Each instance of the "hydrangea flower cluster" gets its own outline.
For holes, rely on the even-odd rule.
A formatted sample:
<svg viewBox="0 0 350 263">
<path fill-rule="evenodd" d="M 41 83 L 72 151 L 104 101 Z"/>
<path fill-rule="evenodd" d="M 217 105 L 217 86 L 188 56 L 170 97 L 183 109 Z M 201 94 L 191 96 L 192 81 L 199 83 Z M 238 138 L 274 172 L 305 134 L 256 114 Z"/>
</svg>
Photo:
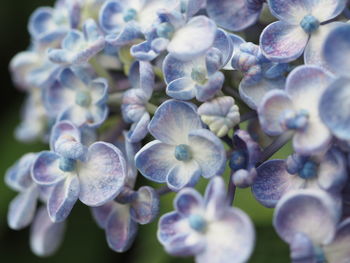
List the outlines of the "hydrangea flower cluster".
<svg viewBox="0 0 350 263">
<path fill-rule="evenodd" d="M 30 47 L 12 58 L 10 69 L 14 84 L 27 95 L 22 114 L 22 120 L 15 133 L 17 139 L 26 142 L 39 140 L 48 144 L 48 150 L 24 155 L 5 174 L 5 183 L 19 194 L 9 204 L 8 226 L 16 231 L 30 226 L 30 247 L 37 256 L 49 256 L 58 249 L 71 211 L 78 200 L 90 208 L 97 225 L 105 232 L 108 246 L 116 252 L 123 252 L 131 247 L 137 235 L 138 226 L 158 220 L 158 240 L 169 254 L 177 256 L 193 256 L 198 263 L 243 263 L 249 260 L 255 245 L 254 224 L 244 211 L 233 206 L 236 188 L 250 188 L 256 200 L 264 206 L 274 210 L 273 226 L 278 234 L 290 247 L 291 262 L 320 263 L 350 263 L 350 176 L 350 24 L 345 20 L 350 16 L 344 0 L 206 0 L 57 0 L 54 7 L 40 7 L 30 16 L 28 28 L 31 38 Z M 161 196 L 175 191 L 174 210 L 160 216 Z M 291 140 L 293 150 L 283 159 L 272 159 L 273 155 Z M 208 183 L 203 196 L 196 183 L 204 180 Z M 261 35 L 257 42 L 252 35 Z"/>
</svg>

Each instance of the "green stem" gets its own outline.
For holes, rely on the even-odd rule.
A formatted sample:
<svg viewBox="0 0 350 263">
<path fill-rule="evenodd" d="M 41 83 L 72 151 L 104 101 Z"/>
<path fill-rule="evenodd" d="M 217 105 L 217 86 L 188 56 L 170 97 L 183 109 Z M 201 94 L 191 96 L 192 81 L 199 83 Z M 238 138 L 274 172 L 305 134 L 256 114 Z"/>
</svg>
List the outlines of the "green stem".
<svg viewBox="0 0 350 263">
<path fill-rule="evenodd" d="M 147 111 L 151 114 L 154 114 L 158 107 L 155 105 L 151 103 L 147 103 L 146 107 Z"/>
<path fill-rule="evenodd" d="M 120 106 L 122 103 L 123 96 L 123 92 L 117 92 L 110 94 L 108 98 L 108 104 L 111 105 L 116 106 Z"/>
<path fill-rule="evenodd" d="M 94 69 L 97 74 L 101 77 L 107 79 L 108 82 L 110 87 L 114 86 L 114 82 L 113 79 L 107 70 L 98 62 L 96 58 L 92 58 L 89 62 Z"/>
</svg>

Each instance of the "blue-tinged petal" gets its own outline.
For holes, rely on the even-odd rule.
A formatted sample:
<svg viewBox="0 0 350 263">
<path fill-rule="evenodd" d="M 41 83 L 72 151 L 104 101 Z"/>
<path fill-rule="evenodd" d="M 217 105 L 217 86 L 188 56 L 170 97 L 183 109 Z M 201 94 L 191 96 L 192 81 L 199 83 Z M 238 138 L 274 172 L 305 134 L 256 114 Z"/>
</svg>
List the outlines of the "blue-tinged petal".
<svg viewBox="0 0 350 263">
<path fill-rule="evenodd" d="M 60 82 L 64 87 L 69 89 L 73 91 L 80 90 L 84 88 L 85 88 L 86 85 L 71 68 L 66 68 L 60 73 L 58 78 Z"/>
<path fill-rule="evenodd" d="M 199 178 L 202 173 L 202 171 L 200 167 L 196 161 L 192 160 L 188 162 L 180 162 L 176 160 L 175 163 L 174 167 L 171 169 L 167 175 L 166 180 L 168 187 L 174 191 L 178 191 L 186 186 L 193 186 L 198 182 Z"/>
<path fill-rule="evenodd" d="M 121 29 L 121 28 L 124 24 L 123 14 L 124 6 L 118 1 L 113 0 L 111 1 L 106 1 L 101 8 L 99 12 L 99 23 L 102 29 L 107 33 L 118 33 Z"/>
<path fill-rule="evenodd" d="M 308 236 L 312 240 L 315 245 L 320 245 L 329 243 L 334 237 L 336 229 L 336 225 L 340 216 L 340 212 L 335 205 L 334 201 L 325 192 L 317 190 L 299 190 L 291 192 L 283 197 L 277 205 L 275 210 L 273 222 L 275 229 L 280 237 L 288 243 L 292 242 L 296 234 L 301 232 Z"/>
<path fill-rule="evenodd" d="M 319 168 L 318 179 L 318 183 L 321 188 L 335 193 L 339 192 L 343 189 L 347 179 L 346 162 L 344 155 L 336 149 L 331 149 L 325 156 L 321 162 Z"/>
<path fill-rule="evenodd" d="M 212 177 L 216 175 L 220 175 L 224 172 L 226 163 L 226 153 L 223 145 L 220 139 L 208 130 L 204 129 L 198 129 L 190 132 L 188 138 L 190 147 L 193 155 L 193 159 L 198 163 L 201 169 L 201 175 L 206 178 Z"/>
<path fill-rule="evenodd" d="M 155 84 L 155 76 L 154 74 L 152 65 L 148 62 L 144 61 L 135 61 L 131 66 L 129 72 L 129 79 L 133 88 L 140 88 L 145 93 L 148 98 L 150 98 L 154 88 Z"/>
<path fill-rule="evenodd" d="M 277 62 L 284 63 L 292 61 L 298 58 L 303 52 L 309 38 L 308 34 L 306 34 L 300 26 L 296 26 L 285 23 L 285 22 L 278 21 L 271 24 L 265 28 L 260 37 L 260 43 L 261 49 L 263 53 L 266 57 L 272 61 Z"/>
<path fill-rule="evenodd" d="M 115 202 L 113 201 L 111 201 L 101 206 L 96 207 L 92 207 L 91 209 L 93 217 L 100 228 L 105 229 L 106 225 L 107 225 L 108 219 L 112 212 L 113 211 Z"/>
<path fill-rule="evenodd" d="M 121 151 L 112 144 L 101 142 L 96 142 L 89 147 L 86 158 L 86 161 L 78 167 L 78 173 L 80 184 L 80 188 L 79 199 L 85 204 L 89 206 L 99 206 L 115 198 L 120 193 L 121 189 L 125 182 L 127 171 L 126 162 Z"/>
<path fill-rule="evenodd" d="M 163 245 L 167 243 L 178 234 L 179 234 L 178 229 L 178 225 L 182 223 L 183 222 L 183 218 L 179 213 L 172 211 L 174 212 L 167 213 L 161 216 L 159 220 L 158 227 L 157 235 L 158 239 Z"/>
<path fill-rule="evenodd" d="M 168 84 L 173 81 L 180 78 L 187 77 L 191 77 L 191 71 L 193 66 L 191 62 L 185 62 L 178 59 L 169 53 L 164 59 L 162 68 L 166 84 L 167 83 Z"/>
<path fill-rule="evenodd" d="M 194 214 L 201 213 L 204 208 L 204 204 L 202 196 L 194 189 L 192 188 L 184 188 L 177 194 L 174 200 L 174 207 L 177 212 L 183 216 L 189 216 L 190 214 Z"/>
<path fill-rule="evenodd" d="M 84 37 L 86 42 L 93 44 L 102 40 L 103 38 L 103 36 L 97 24 L 93 19 L 89 18 L 84 23 L 83 27 L 83 31 Z"/>
<path fill-rule="evenodd" d="M 197 13 L 205 4 L 205 0 L 187 0 L 185 1 L 184 1 L 180 4 L 184 3 L 186 6 L 185 5 L 185 10 L 187 17 L 187 18 L 191 17 Z"/>
<path fill-rule="evenodd" d="M 109 216 L 107 224 L 105 230 L 108 244 L 111 249 L 117 252 L 123 252 L 127 250 L 132 244 L 136 236 L 138 227 L 137 223 L 132 220 L 130 216 L 129 209 L 129 205 L 121 205 L 116 203 L 115 205 L 116 207 L 112 214 Z"/>
<path fill-rule="evenodd" d="M 66 179 L 62 181 L 55 185 L 51 193 L 47 203 L 48 212 L 50 217 L 53 222 L 61 222 L 65 220 L 69 215 L 78 198 L 80 189 L 79 180 L 76 174 L 70 174 Z"/>
<path fill-rule="evenodd" d="M 32 183 L 31 172 L 32 166 L 37 157 L 37 154 L 33 153 L 28 153 L 24 155 L 17 161 L 17 162 L 6 171 L 5 177 L 5 181 L 6 185 L 17 191 L 21 191 L 29 187 Z"/>
<path fill-rule="evenodd" d="M 232 70 L 234 69 L 231 64 L 231 60 L 240 49 L 239 48 L 241 44 L 245 43 L 245 40 L 239 36 L 231 33 L 227 34 L 232 44 L 232 52 L 228 61 L 224 67 L 222 68 L 228 70 Z"/>
<path fill-rule="evenodd" d="M 229 262 L 236 263 L 247 262 L 252 253 L 255 243 L 255 232 L 253 224 L 250 218 L 242 211 L 236 208 L 228 208 L 225 212 L 221 219 L 210 224 L 206 233 L 206 240 L 207 244 L 206 249 L 196 255 L 196 261 L 201 262 L 209 262 L 214 263 Z"/>
<path fill-rule="evenodd" d="M 350 119 L 349 108 L 350 98 L 349 94 L 350 90 L 350 83 L 348 79 L 339 79 L 329 86 L 323 94 L 319 104 L 319 113 L 322 120 L 331 131 L 333 135 L 334 135 L 340 139 L 346 140 L 350 140 Z"/>
<path fill-rule="evenodd" d="M 28 25 L 28 29 L 32 37 L 37 38 L 39 38 L 41 34 L 50 30 L 50 27 L 54 26 L 53 25 L 53 9 L 49 7 L 40 7 L 34 11 L 30 17 Z"/>
<path fill-rule="evenodd" d="M 139 188 L 137 192 L 136 198 L 131 205 L 130 211 L 131 217 L 134 221 L 140 224 L 147 224 L 153 221 L 157 217 L 159 213 L 160 203 L 159 197 L 156 191 L 152 188 L 148 186 L 144 186 Z"/>
<path fill-rule="evenodd" d="M 195 97 L 196 93 L 196 84 L 192 79 L 187 77 L 183 77 L 172 81 L 167 85 L 166 91 L 167 95 L 173 98 L 180 100 L 189 100 Z"/>
<path fill-rule="evenodd" d="M 205 250 L 205 240 L 202 236 L 194 234 L 183 232 L 179 234 L 173 238 L 167 243 L 164 246 L 165 250 L 170 254 L 174 256 L 193 256 L 198 254 Z"/>
<path fill-rule="evenodd" d="M 296 233 L 293 239 L 290 244 L 290 253 L 292 261 L 293 262 L 304 263 L 315 262 L 313 261 L 315 254 L 315 249 L 313 244 L 309 237 L 303 233 Z"/>
<path fill-rule="evenodd" d="M 269 7 L 272 14 L 279 19 L 293 25 L 299 25 L 300 22 L 304 16 L 309 14 L 311 10 L 310 9 L 312 3 L 317 3 L 317 1 L 292 0 L 291 1 L 275 0 L 268 0 Z"/>
<path fill-rule="evenodd" d="M 350 63 L 348 59 L 347 59 L 350 53 L 350 24 L 345 24 L 342 26 L 338 26 L 330 32 L 325 41 L 323 48 L 323 54 L 328 67 L 334 72 L 338 74 L 343 76 L 350 77 L 349 69 L 350 67 Z M 333 43 L 337 43 L 336 45 Z"/>
<path fill-rule="evenodd" d="M 297 175 L 293 175 L 288 173 L 286 169 L 286 165 L 284 160 L 271 160 L 264 163 L 257 168 L 257 176 L 254 183 L 252 187 L 252 191 L 255 197 L 259 202 L 265 206 L 270 208 L 275 207 L 277 203 L 281 198 L 284 195 L 292 190 L 303 188 L 305 181 Z"/>
<path fill-rule="evenodd" d="M 66 176 L 65 172 L 61 171 L 59 167 L 59 162 L 60 156 L 57 154 L 53 152 L 47 151 L 42 151 L 38 156 L 36 160 L 33 165 L 32 172 L 32 177 L 35 182 L 40 185 L 53 185 L 64 179 Z"/>
<path fill-rule="evenodd" d="M 167 47 L 170 41 L 171 40 L 164 38 L 160 37 L 155 39 L 151 42 L 151 48 L 158 54 L 166 50 Z"/>
<path fill-rule="evenodd" d="M 317 0 L 319 1 L 314 1 L 306 2 L 311 5 L 310 6 L 311 14 L 315 16 L 320 22 L 324 22 L 336 17 L 337 16 L 343 11 L 347 1 L 345 0 Z"/>
<path fill-rule="evenodd" d="M 32 221 L 35 214 L 37 203 L 38 196 L 39 194 L 37 186 L 33 185 L 15 197 L 11 202 L 9 206 L 9 209 L 7 217 L 8 224 L 11 229 L 18 230 L 22 229 L 28 226 Z"/>
<path fill-rule="evenodd" d="M 258 108 L 265 95 L 271 90 L 276 89 L 283 89 L 285 85 L 285 80 L 284 78 L 280 78 L 271 80 L 269 79 L 263 78 L 258 82 L 252 84 L 248 81 L 244 79 L 241 82 L 239 86 L 239 92 L 242 99 L 249 107 L 255 110 Z"/>
<path fill-rule="evenodd" d="M 234 44 L 229 35 L 224 30 L 220 29 L 218 29 L 214 40 L 213 47 L 214 47 L 219 50 L 222 54 L 222 63 L 221 67 L 227 64 L 231 58 L 233 52 Z"/>
<path fill-rule="evenodd" d="M 212 45 L 214 41 L 216 32 L 216 27 L 215 23 L 211 20 L 204 16 L 196 16 L 190 20 L 186 25 L 176 31 L 169 44 L 167 48 L 169 53 L 179 59 L 184 60 L 189 60 L 197 56 L 206 52 Z"/>
<path fill-rule="evenodd" d="M 205 84 L 206 85 L 200 86 L 201 85 L 196 85 L 196 97 L 198 101 L 206 101 L 214 97 L 214 96 L 217 92 L 221 90 L 223 84 L 225 79 L 224 75 L 222 72 L 218 71 L 211 75 Z"/>
<path fill-rule="evenodd" d="M 149 130 L 152 135 L 157 139 L 163 142 L 168 144 L 175 145 L 187 143 L 187 136 L 190 131 L 202 128 L 201 120 L 197 113 L 194 105 L 189 103 L 173 100 L 168 100 L 158 107 L 149 125 Z"/>
<path fill-rule="evenodd" d="M 210 181 L 206 188 L 204 198 L 206 209 L 205 213 L 208 218 L 215 219 L 220 218 L 223 214 L 226 208 L 225 204 L 227 201 L 226 191 L 226 187 L 222 177 L 216 176 Z"/>
<path fill-rule="evenodd" d="M 42 207 L 38 212 L 31 227 L 30 234 L 30 245 L 32 252 L 38 256 L 44 257 L 45 256 L 49 256 L 56 252 L 59 247 L 62 243 L 65 230 L 65 222 L 57 223 L 53 223 L 49 217 L 46 208 Z"/>
<path fill-rule="evenodd" d="M 231 31 L 240 31 L 252 25 L 256 22 L 259 17 L 260 13 L 262 9 L 262 5 L 254 9 L 250 8 L 246 1 L 244 0 L 228 1 L 230 0 L 208 0 L 207 2 L 206 9 L 210 17 L 220 26 Z"/>
<path fill-rule="evenodd" d="M 48 57 L 53 63 L 67 65 L 72 63 L 75 58 L 75 54 L 72 52 L 60 49 L 50 49 L 48 52 Z"/>
<path fill-rule="evenodd" d="M 148 113 L 144 113 L 146 114 L 143 114 L 140 120 L 132 125 L 128 133 L 128 138 L 132 143 L 136 143 L 139 142 L 145 138 L 148 133 L 148 127 L 150 120 L 150 116 Z"/>
<path fill-rule="evenodd" d="M 150 41 L 145 41 L 138 44 L 134 45 L 130 48 L 130 53 L 136 60 L 145 61 L 150 61 L 156 58 L 159 54 L 155 52 L 152 48 L 151 43 Z"/>
<path fill-rule="evenodd" d="M 261 103 L 258 108 L 259 118 L 262 128 L 267 134 L 272 136 L 277 135 L 283 133 L 284 129 L 281 124 L 281 119 L 285 111 L 294 110 L 294 106 L 293 103 L 285 92 L 281 90 L 272 90 L 267 93 L 263 98 Z"/>
<path fill-rule="evenodd" d="M 103 106 L 106 102 L 108 98 L 108 82 L 106 79 L 102 78 L 96 78 L 98 79 L 94 79 L 89 85 L 90 92 L 91 98 L 91 103 Z"/>
<path fill-rule="evenodd" d="M 136 39 L 140 39 L 144 38 L 137 23 L 133 21 L 132 21 L 128 23 L 123 27 L 122 27 L 120 32 L 108 34 L 105 38 L 106 42 L 111 45 L 117 47 L 126 45 L 131 43 Z"/>
<path fill-rule="evenodd" d="M 334 239 L 329 245 L 324 246 L 324 250 L 326 258 L 328 262 L 335 263 L 345 263 L 349 261 L 350 257 L 350 251 L 348 248 L 347 250 L 350 240 L 350 219 L 346 219 L 338 226 L 335 238 Z"/>
<path fill-rule="evenodd" d="M 135 164 L 140 173 L 148 179 L 157 182 L 162 183 L 166 181 L 166 176 L 175 165 L 176 164 L 175 153 L 175 147 L 156 140 L 147 144 L 136 154 L 135 159 Z"/>
</svg>

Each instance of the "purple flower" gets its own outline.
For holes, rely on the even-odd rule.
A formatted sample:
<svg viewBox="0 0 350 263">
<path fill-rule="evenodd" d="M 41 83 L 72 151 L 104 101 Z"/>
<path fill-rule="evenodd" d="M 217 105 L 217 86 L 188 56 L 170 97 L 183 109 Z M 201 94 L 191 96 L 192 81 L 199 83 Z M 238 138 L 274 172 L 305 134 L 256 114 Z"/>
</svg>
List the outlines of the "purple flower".
<svg viewBox="0 0 350 263">
<path fill-rule="evenodd" d="M 274 220 L 274 227 L 281 238 L 290 245 L 291 251 L 291 257 L 293 262 L 317 262 L 344 263 L 349 261 L 350 255 L 348 250 L 343 248 L 347 246 L 350 239 L 350 225 L 348 219 L 338 225 L 340 214 L 338 207 L 334 201 L 324 192 L 316 190 L 300 190 L 291 192 L 282 198 L 275 209 Z"/>
<path fill-rule="evenodd" d="M 76 66 L 86 63 L 99 52 L 104 49 L 105 45 L 105 40 L 97 25 L 93 19 L 89 19 L 84 22 L 83 28 L 83 32 L 76 30 L 71 30 L 65 37 L 62 42 L 62 49 L 52 49 L 48 51 L 48 56 L 51 61 L 58 64 L 65 65 L 72 65 Z"/>
<path fill-rule="evenodd" d="M 246 262 L 250 256 L 254 245 L 255 234 L 254 229 L 249 217 L 242 211 L 237 208 L 230 207 L 227 202 L 225 192 L 225 186 L 222 178 L 218 177 L 214 177 L 208 184 L 204 198 L 195 190 L 191 188 L 185 188 L 179 192 L 174 201 L 175 211 L 165 214 L 160 218 L 158 228 L 158 239 L 162 244 L 167 252 L 173 255 L 180 256 L 195 256 L 197 262 Z"/>
<path fill-rule="evenodd" d="M 107 116 L 108 112 L 108 108 L 106 104 L 107 98 L 108 84 L 106 80 L 102 78 L 93 79 L 84 71 L 74 71 L 68 68 L 63 70 L 59 76 L 59 81 L 56 82 L 44 91 L 44 102 L 49 115 L 53 118 L 57 118 L 59 120 L 68 120 L 78 126 L 88 125 L 90 127 L 97 127 L 103 123 Z"/>
<path fill-rule="evenodd" d="M 203 128 L 201 121 L 196 112 L 197 110 L 193 104 L 173 100 L 169 100 L 160 105 L 156 112 L 148 127 L 149 132 L 157 139 L 145 145 L 137 154 L 135 158 L 136 166 L 145 177 L 153 181 L 160 183 L 166 182 L 170 188 L 176 191 L 187 185 L 192 185 L 196 183 L 201 175 L 207 179 L 220 174 L 225 170 L 226 156 L 224 148 L 220 140 L 211 132 Z"/>
<path fill-rule="evenodd" d="M 271 160 L 264 163 L 257 168 L 257 177 L 252 188 L 253 193 L 256 199 L 265 206 L 270 207 L 274 207 L 282 196 L 295 189 L 320 189 L 335 194 L 339 194 L 344 186 L 347 178 L 346 163 L 345 159 L 342 153 L 335 149 L 331 149 L 325 154 L 314 156 L 304 156 L 296 154 L 289 157 L 287 161 L 281 160 Z"/>
<path fill-rule="evenodd" d="M 274 90 L 267 93 L 263 99 L 258 109 L 260 122 L 264 131 L 268 134 L 274 136 L 279 135 L 289 130 L 294 132 L 293 145 L 296 152 L 305 155 L 322 152 L 328 148 L 332 137 L 330 131 L 320 119 L 318 107 L 321 99 L 322 94 L 333 80 L 332 76 L 321 68 L 314 66 L 300 66 L 291 72 L 288 77 L 285 90 Z"/>
<path fill-rule="evenodd" d="M 120 193 L 125 182 L 126 174 L 126 162 L 120 150 L 111 144 L 103 142 L 96 142 L 90 145 L 88 148 L 81 144 L 81 133 L 71 122 L 59 122 L 52 128 L 51 143 L 51 151 L 44 151 L 40 153 L 33 166 L 32 173 L 33 179 L 37 184 L 47 186 L 53 186 L 53 189 L 49 197 L 47 205 L 50 218 L 55 222 L 60 222 L 67 218 L 77 199 L 79 199 L 85 204 L 89 206 L 100 206 L 113 199 Z"/>
<path fill-rule="evenodd" d="M 273 61 L 280 62 L 287 62 L 295 60 L 303 53 L 306 47 L 305 57 L 309 59 L 313 48 L 319 48 L 319 43 L 322 33 L 318 33 L 323 29 L 323 23 L 327 22 L 341 13 L 345 6 L 345 0 L 323 0 L 319 1 L 307 0 L 286 1 L 282 0 L 268 0 L 269 7 L 272 14 L 280 20 L 271 24 L 265 28 L 260 37 L 260 44 L 263 52 L 266 57 Z M 312 46 L 308 47 L 309 43 Z"/>
</svg>

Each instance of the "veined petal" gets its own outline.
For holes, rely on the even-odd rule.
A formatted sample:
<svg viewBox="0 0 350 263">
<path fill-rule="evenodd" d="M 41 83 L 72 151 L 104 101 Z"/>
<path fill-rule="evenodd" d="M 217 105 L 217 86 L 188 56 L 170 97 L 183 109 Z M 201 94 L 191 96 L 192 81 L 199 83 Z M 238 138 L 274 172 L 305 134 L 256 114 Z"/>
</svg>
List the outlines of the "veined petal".
<svg viewBox="0 0 350 263">
<path fill-rule="evenodd" d="M 208 218 L 213 219 L 221 218 L 224 212 L 227 207 L 225 204 L 227 202 L 227 198 L 226 193 L 225 184 L 222 178 L 223 177 L 216 176 L 212 179 L 211 179 L 205 190 L 205 194 L 204 198 L 206 210 L 205 213 Z"/>
<path fill-rule="evenodd" d="M 291 0 L 287 1 L 279 0 L 268 0 L 268 4 L 271 12 L 274 16 L 281 20 L 293 25 L 299 25 L 300 21 L 302 20 L 304 16 L 309 14 L 311 10 L 310 9 L 311 5 L 309 5 L 313 2 L 317 2 L 317 0 L 316 1 L 312 0 L 307 2 L 303 0 Z"/>
<path fill-rule="evenodd" d="M 292 61 L 298 58 L 303 52 L 309 38 L 308 34 L 306 34 L 300 26 L 291 25 L 281 21 L 278 21 L 271 24 L 265 28 L 260 37 L 260 41 L 261 49 L 263 53 L 266 57 L 272 61 L 277 62 L 284 63 Z"/>
<path fill-rule="evenodd" d="M 189 100 L 195 97 L 196 93 L 196 86 L 195 82 L 191 79 L 187 77 L 183 77 L 183 78 L 176 79 L 170 82 L 167 87 L 166 90 L 167 95 L 173 98 L 180 100 Z"/>
<path fill-rule="evenodd" d="M 197 183 L 202 172 L 200 167 L 197 162 L 193 160 L 188 162 L 181 162 L 176 160 L 175 165 L 169 172 L 167 175 L 166 180 L 167 184 L 169 188 L 175 191 L 179 191 L 181 189 L 186 186 L 193 186 Z"/>
<path fill-rule="evenodd" d="M 113 211 L 115 202 L 114 201 L 110 201 L 101 206 L 96 207 L 92 207 L 91 209 L 93 217 L 100 228 L 105 229 L 106 225 L 107 225 L 108 219 L 112 212 Z"/>
<path fill-rule="evenodd" d="M 199 210 L 200 214 L 204 208 L 204 204 L 202 196 L 195 190 L 192 188 L 183 188 L 177 195 L 174 200 L 174 206 L 177 212 L 184 216 L 187 216 L 191 214 L 196 214 Z"/>
<path fill-rule="evenodd" d="M 121 151 L 112 144 L 101 142 L 96 142 L 89 147 L 87 154 L 86 161 L 78 167 L 78 173 L 80 184 L 80 188 L 79 199 L 85 204 L 89 206 L 99 206 L 115 198 L 120 193 L 121 189 L 125 182 L 127 171 L 126 162 Z"/>
<path fill-rule="evenodd" d="M 306 2 L 310 4 L 311 14 L 315 16 L 320 22 L 324 22 L 336 17 L 338 15 L 344 10 L 346 4 L 346 0 L 314 0 Z"/>
</svg>

